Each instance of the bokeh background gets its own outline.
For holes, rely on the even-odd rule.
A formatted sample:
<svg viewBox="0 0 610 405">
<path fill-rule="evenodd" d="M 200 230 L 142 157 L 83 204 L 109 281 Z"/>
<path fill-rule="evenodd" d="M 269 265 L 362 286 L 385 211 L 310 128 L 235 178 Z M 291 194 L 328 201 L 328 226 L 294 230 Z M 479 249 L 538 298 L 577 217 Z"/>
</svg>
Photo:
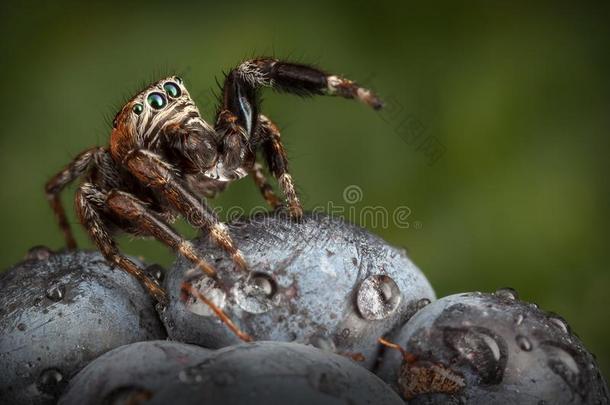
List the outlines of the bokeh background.
<svg viewBox="0 0 610 405">
<path fill-rule="evenodd" d="M 365 206 L 409 207 L 409 227 L 366 221 L 362 224 L 394 244 L 407 247 L 413 259 L 429 277 L 439 296 L 471 290 L 491 291 L 508 285 L 516 289 L 522 298 L 563 315 L 597 357 L 607 377 L 610 373 L 610 274 L 608 270 L 608 173 L 610 33 L 608 2 L 602 7 L 557 4 L 521 5 L 472 1 L 459 7 L 451 2 L 424 5 L 380 2 L 281 2 L 264 4 L 232 2 L 148 3 L 28 2 L 1 5 L 0 42 L 0 113 L 1 267 L 5 269 L 21 259 L 30 246 L 42 244 L 59 249 L 63 242 L 43 194 L 43 183 L 84 147 L 106 144 L 112 117 L 122 102 L 143 84 L 169 72 L 181 73 L 205 116 L 212 117 L 216 79 L 243 58 L 267 54 L 315 64 L 372 86 L 388 100 L 388 110 L 378 114 L 358 104 L 334 98 L 303 99 L 265 92 L 264 111 L 281 125 L 295 177 L 308 210 L 329 203 L 361 211 Z M 213 204 L 225 210 L 235 205 L 248 210 L 262 202 L 250 179 L 235 183 Z M 126 252 L 168 265 L 173 257 L 155 241 L 136 241 L 120 238 Z M 64 194 L 81 246 L 92 247 L 71 213 L 73 188 Z M 342 191 L 352 184 L 362 190 L 361 201 L 346 204 Z M 182 224 L 179 228 L 192 237 L 196 233 Z"/>
</svg>

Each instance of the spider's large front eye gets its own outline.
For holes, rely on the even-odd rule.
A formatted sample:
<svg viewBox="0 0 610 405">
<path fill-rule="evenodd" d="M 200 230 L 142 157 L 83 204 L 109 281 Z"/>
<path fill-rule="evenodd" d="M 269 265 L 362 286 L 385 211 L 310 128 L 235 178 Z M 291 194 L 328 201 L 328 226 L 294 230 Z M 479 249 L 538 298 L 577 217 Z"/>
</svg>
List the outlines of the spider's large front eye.
<svg viewBox="0 0 610 405">
<path fill-rule="evenodd" d="M 140 115 L 142 113 L 143 109 L 143 105 L 139 103 L 138 104 L 134 104 L 133 108 L 132 106 L 132 110 L 136 115 Z"/>
<path fill-rule="evenodd" d="M 155 92 L 148 94 L 147 101 L 148 103 L 152 108 L 156 109 L 160 109 L 164 107 L 166 105 L 167 101 L 164 95 L 160 93 L 156 92 Z"/>
<path fill-rule="evenodd" d="M 166 82 L 163 86 L 163 88 L 167 93 L 170 97 L 175 98 L 181 95 L 181 91 L 179 87 L 175 83 L 171 82 Z"/>
</svg>

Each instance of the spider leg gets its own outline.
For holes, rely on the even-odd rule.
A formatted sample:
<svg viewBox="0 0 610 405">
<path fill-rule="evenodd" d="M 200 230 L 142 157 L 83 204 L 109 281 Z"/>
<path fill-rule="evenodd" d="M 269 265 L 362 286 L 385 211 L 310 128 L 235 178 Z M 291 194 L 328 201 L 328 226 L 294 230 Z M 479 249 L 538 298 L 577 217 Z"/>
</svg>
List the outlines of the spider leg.
<svg viewBox="0 0 610 405">
<path fill-rule="evenodd" d="M 265 116 L 261 114 L 259 117 L 259 134 L 261 137 L 261 143 L 264 155 L 270 170 L 273 175 L 278 181 L 281 189 L 287 201 L 290 214 L 293 218 L 298 219 L 302 218 L 303 210 L 300 201 L 296 192 L 294 183 L 292 177 L 288 172 L 288 163 L 285 149 L 280 138 L 280 132 L 277 126 L 269 119 Z"/>
<path fill-rule="evenodd" d="M 242 253 L 235 245 L 231 238 L 225 225 L 220 222 L 214 212 L 200 199 L 182 184 L 173 168 L 158 155 L 148 150 L 136 149 L 128 154 L 123 163 L 128 170 L 143 184 L 155 190 L 165 197 L 167 201 L 193 225 L 209 233 L 213 241 L 230 255 L 235 263 L 242 269 L 246 269 L 246 264 Z"/>
<path fill-rule="evenodd" d="M 263 171 L 263 166 L 259 163 L 255 163 L 250 171 L 250 174 L 266 202 L 270 205 L 273 210 L 277 209 L 281 205 L 279 199 L 273 190 L 272 186 L 268 182 L 266 177 Z"/>
<path fill-rule="evenodd" d="M 111 190 L 106 197 L 106 205 L 109 210 L 120 219 L 126 220 L 140 231 L 142 231 L 175 250 L 199 267 L 204 273 L 213 278 L 218 277 L 213 267 L 198 255 L 191 243 L 182 237 L 169 225 L 162 220 L 149 209 L 146 204 L 131 194 L 117 190 Z"/>
<path fill-rule="evenodd" d="M 46 195 L 58 221 L 59 226 L 63 233 L 66 243 L 67 249 L 75 249 L 77 245 L 67 219 L 66 213 L 61 201 L 60 196 L 61 191 L 68 185 L 76 179 L 85 174 L 98 154 L 105 153 L 105 149 L 100 147 L 94 147 L 86 150 L 82 152 L 75 158 L 63 169 L 54 176 L 46 183 L 45 188 Z"/>
<path fill-rule="evenodd" d="M 93 241 L 108 261 L 115 264 L 132 275 L 140 281 L 154 299 L 163 304 L 167 304 L 167 296 L 164 290 L 139 266 L 122 254 L 120 252 L 106 225 L 104 219 L 100 214 L 104 209 L 104 205 L 107 195 L 93 184 L 89 183 L 84 183 L 79 188 L 76 194 L 75 200 L 76 210 L 81 222 L 88 232 Z"/>
</svg>

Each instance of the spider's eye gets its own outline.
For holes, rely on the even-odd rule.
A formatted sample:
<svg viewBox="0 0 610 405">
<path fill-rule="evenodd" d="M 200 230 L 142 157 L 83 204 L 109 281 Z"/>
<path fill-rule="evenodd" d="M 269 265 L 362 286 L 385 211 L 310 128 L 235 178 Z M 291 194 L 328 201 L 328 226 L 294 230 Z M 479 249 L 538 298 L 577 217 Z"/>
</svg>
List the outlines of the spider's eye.
<svg viewBox="0 0 610 405">
<path fill-rule="evenodd" d="M 175 83 L 171 82 L 166 82 L 163 86 L 163 88 L 167 93 L 170 97 L 175 98 L 179 96 L 180 96 L 181 92 L 180 88 Z"/>
<path fill-rule="evenodd" d="M 182 78 L 178 76 L 174 76 L 175 79 L 177 83 L 181 84 L 183 82 Z"/>
<path fill-rule="evenodd" d="M 160 109 L 164 107 L 166 105 L 167 101 L 164 95 L 160 93 L 156 92 L 155 92 L 148 94 L 147 101 L 148 103 L 152 108 L 156 109 Z"/>
<path fill-rule="evenodd" d="M 143 110 L 143 105 L 138 103 L 139 104 L 135 104 L 132 108 L 132 111 L 137 115 L 141 114 Z"/>
</svg>

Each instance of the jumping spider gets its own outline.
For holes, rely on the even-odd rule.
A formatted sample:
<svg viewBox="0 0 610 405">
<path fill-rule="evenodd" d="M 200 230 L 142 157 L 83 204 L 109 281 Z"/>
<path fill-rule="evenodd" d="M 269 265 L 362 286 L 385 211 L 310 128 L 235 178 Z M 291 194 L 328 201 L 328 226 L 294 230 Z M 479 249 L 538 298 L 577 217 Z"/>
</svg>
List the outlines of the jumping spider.
<svg viewBox="0 0 610 405">
<path fill-rule="evenodd" d="M 86 149 L 46 184 L 46 194 L 55 213 L 69 249 L 74 249 L 76 245 L 59 196 L 63 188 L 78 178 L 85 177 L 75 196 L 75 208 L 80 221 L 107 260 L 135 276 L 158 302 L 167 303 L 166 293 L 143 269 L 120 252 L 112 236 L 117 230 L 140 236 L 152 236 L 192 261 L 210 277 L 216 278 L 216 270 L 199 256 L 191 244 L 168 225 L 181 215 L 191 224 L 206 233 L 229 254 L 240 268 L 247 270 L 247 265 L 241 252 L 234 244 L 226 228 L 202 199 L 219 193 L 232 181 L 250 174 L 267 202 L 275 209 L 281 203 L 265 178 L 260 164 L 256 162 L 256 151 L 261 150 L 272 174 L 276 178 L 285 197 L 290 215 L 298 220 L 302 215 L 302 209 L 287 167 L 287 159 L 277 126 L 259 111 L 259 91 L 263 86 L 303 96 L 323 94 L 361 100 L 375 109 L 382 108 L 382 102 L 370 91 L 347 79 L 304 65 L 285 62 L 270 58 L 259 58 L 241 63 L 226 76 L 214 127 L 205 122 L 180 78 L 171 76 L 154 83 L 127 102 L 114 118 L 109 146 Z"/>
</svg>

